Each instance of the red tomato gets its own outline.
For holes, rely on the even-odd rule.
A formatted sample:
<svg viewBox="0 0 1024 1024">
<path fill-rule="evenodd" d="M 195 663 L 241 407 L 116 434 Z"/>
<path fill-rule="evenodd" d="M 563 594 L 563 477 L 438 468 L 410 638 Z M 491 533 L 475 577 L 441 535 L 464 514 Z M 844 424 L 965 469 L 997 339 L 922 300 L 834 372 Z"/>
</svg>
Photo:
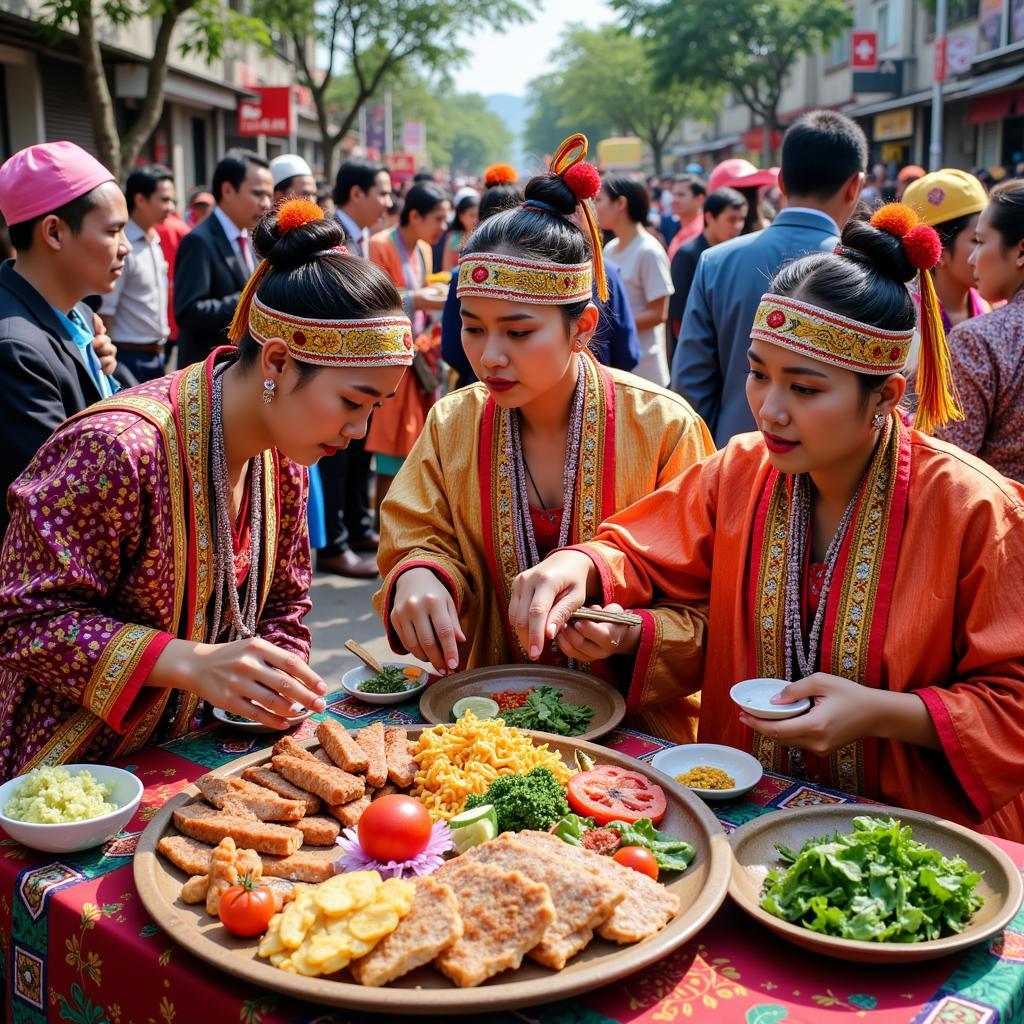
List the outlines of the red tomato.
<svg viewBox="0 0 1024 1024">
<path fill-rule="evenodd" d="M 614 821 L 634 822 L 646 817 L 656 825 L 665 814 L 667 806 L 665 796 L 661 787 L 635 772 L 615 766 L 603 765 L 592 770 L 578 773 L 568 781 L 568 801 L 572 810 L 580 816 L 593 817 L 599 827 Z"/>
<path fill-rule="evenodd" d="M 223 892 L 220 899 L 219 914 L 222 923 L 227 930 L 237 936 L 249 937 L 263 934 L 275 912 L 274 898 L 269 888 L 256 884 L 246 875 L 242 879 L 240 884 L 230 887 Z"/>
<path fill-rule="evenodd" d="M 403 862 L 415 857 L 425 849 L 431 837 L 432 823 L 430 816 L 424 805 L 414 798 L 393 793 L 373 801 L 360 817 L 358 824 L 358 834 L 360 846 L 369 857 L 382 862 L 394 861 Z"/>
<path fill-rule="evenodd" d="M 659 870 L 654 854 L 642 846 L 627 846 L 619 849 L 613 856 L 613 860 L 624 866 L 644 874 L 657 881 Z"/>
</svg>

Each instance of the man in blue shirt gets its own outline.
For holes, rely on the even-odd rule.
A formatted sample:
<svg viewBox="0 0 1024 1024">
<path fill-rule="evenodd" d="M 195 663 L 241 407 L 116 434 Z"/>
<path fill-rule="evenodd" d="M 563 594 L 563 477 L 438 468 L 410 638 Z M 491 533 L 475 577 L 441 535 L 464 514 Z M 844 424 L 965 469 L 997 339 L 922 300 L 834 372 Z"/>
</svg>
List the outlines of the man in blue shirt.
<svg viewBox="0 0 1024 1024">
<path fill-rule="evenodd" d="M 834 249 L 841 230 L 859 202 L 867 160 L 867 142 L 861 129 L 849 118 L 831 111 L 816 111 L 799 118 L 788 130 L 783 141 L 779 187 L 787 198 L 787 206 L 768 228 L 710 248 L 701 255 L 685 309 L 679 340 L 672 361 L 672 388 L 686 398 L 706 422 L 719 449 L 735 434 L 757 429 L 745 396 L 749 334 L 759 302 L 774 274 L 785 264 L 802 255 Z"/>
</svg>

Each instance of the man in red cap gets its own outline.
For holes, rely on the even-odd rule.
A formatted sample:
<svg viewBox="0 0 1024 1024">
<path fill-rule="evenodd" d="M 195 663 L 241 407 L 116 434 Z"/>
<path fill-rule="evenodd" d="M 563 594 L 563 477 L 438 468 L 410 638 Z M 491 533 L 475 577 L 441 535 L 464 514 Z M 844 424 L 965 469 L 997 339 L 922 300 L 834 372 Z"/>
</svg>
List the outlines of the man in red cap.
<svg viewBox="0 0 1024 1024">
<path fill-rule="evenodd" d="M 33 146 L 16 153 L 0 167 L 0 212 L 7 221 L 16 259 L 0 265 L 0 378 L 3 388 L 3 416 L 0 420 L 0 538 L 7 527 L 6 492 L 49 435 L 67 418 L 113 392 L 94 345 L 97 340 L 93 312 L 81 302 L 87 296 L 110 292 L 121 272 L 128 249 L 124 231 L 128 218 L 126 202 L 110 171 L 74 143 L 61 141 Z"/>
</svg>

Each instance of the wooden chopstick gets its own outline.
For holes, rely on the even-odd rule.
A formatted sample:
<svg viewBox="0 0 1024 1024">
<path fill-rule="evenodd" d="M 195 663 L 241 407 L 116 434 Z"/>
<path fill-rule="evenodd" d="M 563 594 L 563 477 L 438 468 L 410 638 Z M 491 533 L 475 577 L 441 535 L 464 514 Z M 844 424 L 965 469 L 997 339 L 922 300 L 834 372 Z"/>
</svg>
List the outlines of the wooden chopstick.
<svg viewBox="0 0 1024 1024">
<path fill-rule="evenodd" d="M 580 607 L 570 615 L 570 619 L 590 621 L 599 623 L 616 624 L 631 626 L 641 626 L 643 621 L 638 614 L 626 612 L 613 612 L 600 609 L 593 609 L 585 607 Z"/>
</svg>

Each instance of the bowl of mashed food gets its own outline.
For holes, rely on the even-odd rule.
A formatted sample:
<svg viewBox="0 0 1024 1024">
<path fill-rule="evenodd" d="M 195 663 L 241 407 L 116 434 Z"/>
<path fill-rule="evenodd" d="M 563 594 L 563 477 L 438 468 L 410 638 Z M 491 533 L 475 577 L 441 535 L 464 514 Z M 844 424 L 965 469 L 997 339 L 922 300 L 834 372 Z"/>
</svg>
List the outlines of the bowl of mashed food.
<svg viewBox="0 0 1024 1024">
<path fill-rule="evenodd" d="M 137 776 L 123 769 L 99 764 L 72 764 L 40 767 L 0 785 L 0 827 L 11 838 L 25 846 L 45 852 L 66 853 L 82 851 L 104 843 L 119 833 L 134 815 L 143 795 L 143 785 Z"/>
</svg>

